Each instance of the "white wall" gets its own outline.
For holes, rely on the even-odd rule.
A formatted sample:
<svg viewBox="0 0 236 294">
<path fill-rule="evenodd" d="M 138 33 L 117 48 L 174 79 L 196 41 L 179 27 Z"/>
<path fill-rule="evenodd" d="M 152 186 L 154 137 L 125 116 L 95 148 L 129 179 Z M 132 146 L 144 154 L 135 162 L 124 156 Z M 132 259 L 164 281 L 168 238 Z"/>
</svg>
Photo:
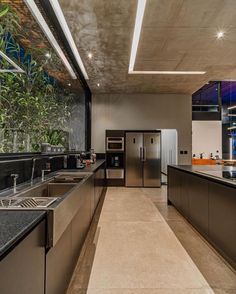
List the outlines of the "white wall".
<svg viewBox="0 0 236 294">
<path fill-rule="evenodd" d="M 204 152 L 205 154 L 203 155 L 207 158 L 210 158 L 210 153 L 216 154 L 216 150 L 219 150 L 219 156 L 222 157 L 222 125 L 221 121 L 193 121 L 192 124 L 192 153 L 197 155 L 198 158 L 199 154 Z"/>
<path fill-rule="evenodd" d="M 133 130 L 176 129 L 178 133 L 178 150 L 188 150 L 188 155 L 178 155 L 178 160 L 179 164 L 191 164 L 192 147 L 191 128 L 192 130 L 191 96 L 187 95 L 167 94 L 94 94 L 92 98 L 92 148 L 94 148 L 96 152 L 105 152 L 105 130 L 108 129 Z"/>
</svg>

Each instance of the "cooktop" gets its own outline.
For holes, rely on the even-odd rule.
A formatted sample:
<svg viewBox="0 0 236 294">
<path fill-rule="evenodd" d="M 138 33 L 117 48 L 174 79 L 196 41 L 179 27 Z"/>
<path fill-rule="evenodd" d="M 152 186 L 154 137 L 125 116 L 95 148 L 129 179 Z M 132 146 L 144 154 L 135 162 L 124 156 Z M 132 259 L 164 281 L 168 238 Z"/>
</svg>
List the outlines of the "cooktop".
<svg viewBox="0 0 236 294">
<path fill-rule="evenodd" d="M 236 169 L 230 169 L 232 170 L 214 171 L 196 171 L 196 172 L 210 176 L 216 177 L 218 178 L 225 179 L 229 180 L 234 181 L 236 182 Z"/>
</svg>

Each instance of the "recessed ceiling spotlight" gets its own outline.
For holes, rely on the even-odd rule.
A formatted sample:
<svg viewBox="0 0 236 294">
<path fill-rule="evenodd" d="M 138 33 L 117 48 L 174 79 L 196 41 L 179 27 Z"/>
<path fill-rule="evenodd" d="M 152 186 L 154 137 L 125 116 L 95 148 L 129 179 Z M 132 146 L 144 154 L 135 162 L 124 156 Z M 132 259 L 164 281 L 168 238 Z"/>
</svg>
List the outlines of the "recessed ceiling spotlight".
<svg viewBox="0 0 236 294">
<path fill-rule="evenodd" d="M 68 83 L 68 86 L 71 86 L 71 83 Z"/>
<path fill-rule="evenodd" d="M 100 83 L 97 83 L 97 87 L 100 87 Z"/>
<path fill-rule="evenodd" d="M 222 31 L 217 32 L 217 36 L 216 34 L 217 38 L 218 39 L 222 39 L 224 37 L 225 33 Z"/>
<path fill-rule="evenodd" d="M 46 58 L 50 59 L 51 57 L 51 55 L 48 51 L 45 55 Z"/>
<path fill-rule="evenodd" d="M 88 58 L 91 59 L 92 59 L 93 55 L 90 51 L 88 54 Z"/>
</svg>

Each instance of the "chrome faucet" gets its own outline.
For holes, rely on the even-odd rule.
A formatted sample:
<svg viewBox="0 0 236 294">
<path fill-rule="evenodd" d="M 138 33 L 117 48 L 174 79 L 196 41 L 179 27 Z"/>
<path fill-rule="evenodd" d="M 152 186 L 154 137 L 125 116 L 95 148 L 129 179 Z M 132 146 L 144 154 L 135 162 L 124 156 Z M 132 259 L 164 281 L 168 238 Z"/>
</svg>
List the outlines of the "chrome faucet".
<svg viewBox="0 0 236 294">
<path fill-rule="evenodd" d="M 37 159 L 38 158 L 33 158 L 32 163 L 31 179 L 31 184 L 33 184 L 34 175 L 35 169 L 35 163 Z"/>
<path fill-rule="evenodd" d="M 45 179 L 45 172 L 49 172 L 52 170 L 50 169 L 43 169 L 41 172 L 41 181 L 43 182 Z"/>
<path fill-rule="evenodd" d="M 16 192 L 17 180 L 19 176 L 18 174 L 11 174 L 11 176 L 13 179 L 13 192 L 15 195 Z"/>
</svg>

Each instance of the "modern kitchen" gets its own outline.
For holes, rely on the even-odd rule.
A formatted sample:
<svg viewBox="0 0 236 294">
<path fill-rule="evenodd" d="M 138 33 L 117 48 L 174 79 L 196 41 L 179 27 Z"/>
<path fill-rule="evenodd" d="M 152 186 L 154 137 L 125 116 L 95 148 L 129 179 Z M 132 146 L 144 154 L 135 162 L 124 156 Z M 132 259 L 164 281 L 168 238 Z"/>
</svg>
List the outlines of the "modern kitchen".
<svg viewBox="0 0 236 294">
<path fill-rule="evenodd" d="M 231 0 L 121 0 L 0 0 L 0 260 L 0 294 L 201 294 L 236 294 L 236 51 L 236 2 Z"/>
</svg>

